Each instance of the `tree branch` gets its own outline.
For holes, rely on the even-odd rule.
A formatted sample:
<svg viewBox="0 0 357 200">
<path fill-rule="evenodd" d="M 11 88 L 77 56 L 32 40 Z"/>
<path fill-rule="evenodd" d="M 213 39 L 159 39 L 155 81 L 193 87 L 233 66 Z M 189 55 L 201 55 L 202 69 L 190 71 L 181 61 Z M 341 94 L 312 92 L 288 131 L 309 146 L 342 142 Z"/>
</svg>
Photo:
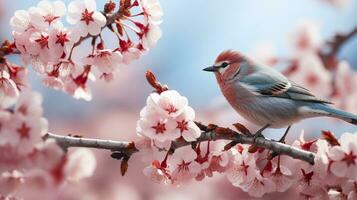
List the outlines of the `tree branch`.
<svg viewBox="0 0 357 200">
<path fill-rule="evenodd" d="M 345 34 L 336 34 L 331 40 L 326 42 L 325 45 L 328 49 L 329 50 L 325 52 L 322 48 L 318 53 L 325 67 L 329 69 L 335 69 L 338 63 L 337 55 L 340 50 L 341 50 L 342 46 L 346 44 L 350 39 L 356 35 L 357 35 L 357 27 L 354 28 L 354 29 L 349 32 Z"/>
<path fill-rule="evenodd" d="M 245 135 L 232 130 L 228 128 L 223 128 L 215 126 L 213 129 L 211 129 L 201 124 L 198 126 L 201 128 L 202 132 L 201 136 L 194 142 L 188 142 L 180 138 L 173 142 L 169 151 L 173 152 L 177 149 L 184 146 L 189 146 L 199 142 L 221 140 L 226 140 L 234 142 L 234 144 L 251 144 L 258 147 L 270 150 L 276 154 L 281 155 L 286 155 L 309 163 L 314 165 L 315 154 L 311 152 L 305 151 L 292 146 L 275 141 L 271 140 L 261 137 L 255 138 L 251 135 Z M 94 139 L 70 136 L 64 136 L 58 135 L 51 133 L 47 133 L 43 138 L 45 140 L 50 139 L 54 139 L 60 147 L 66 150 L 71 147 L 83 147 L 109 150 L 113 152 L 120 152 L 120 154 L 129 157 L 133 154 L 140 151 L 135 147 L 134 142 L 129 142 L 108 140 Z"/>
</svg>

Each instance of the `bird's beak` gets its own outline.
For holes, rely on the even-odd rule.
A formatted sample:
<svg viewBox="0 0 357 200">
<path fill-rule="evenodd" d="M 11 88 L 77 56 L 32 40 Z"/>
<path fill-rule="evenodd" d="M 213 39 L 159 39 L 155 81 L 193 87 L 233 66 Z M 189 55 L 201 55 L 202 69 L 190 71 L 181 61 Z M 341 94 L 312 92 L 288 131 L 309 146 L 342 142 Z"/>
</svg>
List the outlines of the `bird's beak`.
<svg viewBox="0 0 357 200">
<path fill-rule="evenodd" d="M 217 72 L 219 69 L 219 67 L 213 66 L 209 66 L 211 67 L 204 68 L 203 71 L 213 72 Z"/>
</svg>

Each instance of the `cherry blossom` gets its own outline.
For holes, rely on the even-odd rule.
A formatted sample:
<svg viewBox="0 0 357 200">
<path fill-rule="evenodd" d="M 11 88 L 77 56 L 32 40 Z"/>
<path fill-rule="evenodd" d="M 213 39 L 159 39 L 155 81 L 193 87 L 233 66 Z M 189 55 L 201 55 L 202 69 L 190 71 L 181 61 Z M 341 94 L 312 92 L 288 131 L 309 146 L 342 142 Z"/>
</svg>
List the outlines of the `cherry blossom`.
<svg viewBox="0 0 357 200">
<path fill-rule="evenodd" d="M 306 51 L 315 50 L 320 47 L 321 43 L 321 39 L 319 31 L 319 26 L 315 23 L 307 21 L 304 21 L 299 24 L 296 29 L 291 38 L 294 49 L 295 48 L 299 51 Z"/>
<path fill-rule="evenodd" d="M 10 195 L 14 193 L 21 185 L 24 181 L 23 175 L 21 172 L 14 170 L 15 171 L 8 172 L 4 172 L 0 174 L 0 194 L 3 195 Z"/>
<path fill-rule="evenodd" d="M 14 114 L 10 120 L 12 121 L 11 128 L 11 132 L 16 134 L 15 135 L 14 144 L 18 146 L 22 146 L 18 150 L 19 153 L 24 154 L 30 153 L 34 148 L 34 147 L 37 143 L 41 142 L 41 136 L 47 132 L 47 125 L 48 127 L 47 121 L 43 118 L 25 118 L 21 116 Z"/>
<path fill-rule="evenodd" d="M 172 181 L 173 181 L 177 184 L 187 181 L 193 178 L 200 172 L 201 168 L 200 164 L 195 161 L 195 160 L 197 156 L 196 152 L 190 147 L 183 147 L 176 150 L 169 162 L 170 170 L 172 173 Z"/>
<path fill-rule="evenodd" d="M 36 29 L 41 30 L 45 30 L 52 24 L 56 23 L 59 19 L 65 15 L 66 9 L 65 4 L 61 1 L 55 1 L 53 2 L 45 0 L 41 0 L 36 7 L 32 7 L 29 11 L 30 15 L 30 21 L 31 23 Z"/>
<path fill-rule="evenodd" d="M 10 80 L 11 78 L 15 83 L 18 89 L 23 89 L 27 87 L 28 86 L 28 82 L 27 78 L 28 72 L 27 68 L 19 66 L 17 66 L 11 63 L 7 62 L 6 65 L 8 69 L 8 72 L 10 76 Z"/>
<path fill-rule="evenodd" d="M 61 165 L 65 156 L 63 149 L 54 141 L 50 140 L 46 141 L 47 142 L 37 144 L 32 152 L 28 155 L 29 159 L 27 165 L 31 165 L 31 168 L 36 168 L 41 169 L 46 171 L 50 171 L 56 168 L 60 165 Z"/>
<path fill-rule="evenodd" d="M 154 160 L 151 165 L 146 167 L 143 171 L 144 175 L 154 182 L 167 185 L 171 183 L 171 176 L 169 172 L 168 173 L 168 169 L 160 165 L 162 164 L 157 160 Z"/>
<path fill-rule="evenodd" d="M 169 141 L 173 141 L 181 136 L 187 141 L 194 141 L 200 136 L 201 132 L 197 126 L 193 121 L 195 116 L 194 110 L 188 106 L 188 101 L 186 97 L 182 96 L 176 91 L 172 90 L 168 90 L 161 93 L 162 94 L 154 93 L 150 94 L 147 100 L 147 106 L 142 109 L 140 113 L 140 119 L 137 124 L 137 133 L 148 137 L 152 139 L 156 140 L 161 143 Z"/>
<path fill-rule="evenodd" d="M 96 161 L 94 155 L 90 150 L 86 149 L 78 149 L 70 154 L 67 158 L 64 168 L 64 176 L 65 176 L 67 180 L 73 181 L 80 180 L 80 179 L 92 176 L 96 167 Z"/>
<path fill-rule="evenodd" d="M 259 173 L 255 175 L 254 179 L 242 188 L 243 191 L 247 191 L 250 196 L 257 197 L 261 197 L 266 193 L 270 193 L 275 191 L 276 189 L 276 187 L 272 180 L 269 179 L 262 176 Z"/>
<path fill-rule="evenodd" d="M 22 34 L 23 33 L 31 27 L 30 20 L 30 14 L 25 10 L 17 10 L 14 15 L 10 20 L 10 24 L 13 30 L 13 34 L 14 33 Z"/>
<path fill-rule="evenodd" d="M 63 90 L 73 96 L 74 98 L 79 99 L 83 99 L 89 101 L 92 99 L 92 95 L 90 90 L 87 85 L 88 80 L 96 81 L 95 80 L 95 78 L 91 72 L 91 66 L 87 65 L 82 69 L 77 69 L 76 64 L 72 64 L 69 66 L 74 67 L 70 77 L 65 77 L 63 81 L 64 82 L 64 86 Z"/>
<path fill-rule="evenodd" d="M 338 177 L 347 177 L 353 180 L 357 180 L 357 169 L 356 171 L 357 163 L 357 136 L 354 134 L 349 133 L 345 133 L 340 137 L 340 142 L 341 146 L 335 146 L 330 149 L 328 153 L 329 158 L 333 161 L 332 162 L 330 168 L 331 172 L 337 176 Z"/>
<path fill-rule="evenodd" d="M 295 140 L 292 145 L 300 148 L 304 150 L 316 152 L 314 151 L 317 151 L 318 145 L 316 144 L 317 140 L 312 140 L 306 141 L 304 137 L 305 137 L 305 132 L 303 129 L 300 134 L 299 140 Z M 326 142 L 325 140 L 324 142 Z M 321 149 L 320 147 L 319 149 Z"/>
<path fill-rule="evenodd" d="M 278 162 L 273 164 L 270 162 L 272 161 L 268 161 L 268 165 L 275 165 L 276 166 L 271 166 L 271 169 L 267 170 L 264 170 L 263 174 L 265 178 L 266 177 L 272 179 L 270 180 L 274 183 L 277 192 L 284 192 L 290 188 L 292 186 L 293 182 L 292 171 L 287 167 L 281 164 L 280 159 L 280 157 L 278 157 Z"/>
<path fill-rule="evenodd" d="M 17 100 L 19 96 L 19 91 L 14 81 L 10 79 L 10 77 L 9 73 L 5 71 L 0 69 L 0 108 L 7 108 L 13 105 Z"/>
<path fill-rule="evenodd" d="M 224 148 L 226 144 L 226 142 L 221 141 L 217 141 L 212 143 L 210 151 L 211 151 L 209 156 L 211 157 L 210 162 L 211 160 L 209 168 L 213 171 L 216 171 L 221 173 L 224 172 L 230 167 L 232 160 L 234 160 L 232 157 L 234 156 L 232 152 L 230 151 L 225 151 Z"/>
<path fill-rule="evenodd" d="M 350 200 L 357 199 L 357 186 L 355 181 L 350 181 L 352 180 L 348 181 L 347 181 L 343 184 L 342 185 L 342 192 L 346 197 L 347 195 L 347 199 Z"/>
<path fill-rule="evenodd" d="M 224 151 L 224 147 L 226 143 L 222 141 L 212 141 L 204 143 L 199 143 L 196 149 L 197 156 L 196 161 L 197 162 L 201 165 L 201 172 L 194 178 L 199 181 L 203 180 L 206 176 L 208 177 L 212 177 L 214 172 L 218 172 L 221 173 L 225 172 L 228 168 L 231 160 L 232 158 L 231 153 L 232 155 L 231 151 Z"/>
<path fill-rule="evenodd" d="M 142 135 L 144 135 L 155 140 L 157 140 L 160 142 L 170 141 L 174 140 L 180 136 L 179 132 L 175 131 L 173 131 L 176 127 L 176 123 L 174 120 L 163 117 L 156 113 L 150 113 L 144 118 L 138 121 L 138 123 L 137 132 Z"/>
<path fill-rule="evenodd" d="M 90 65 L 96 66 L 100 72 L 104 73 L 105 74 L 109 74 L 118 71 L 119 68 L 122 62 L 123 58 L 122 54 L 118 51 L 113 51 L 106 49 L 104 50 L 97 50 L 94 54 L 90 55 L 86 58 L 84 63 Z"/>
<path fill-rule="evenodd" d="M 162 22 L 161 19 L 162 15 L 163 17 L 163 13 L 161 7 L 161 6 L 158 0 L 140 0 L 139 2 L 143 9 L 144 13 L 144 15 L 148 18 L 148 22 L 151 23 L 158 24 Z"/>
<path fill-rule="evenodd" d="M 246 187 L 246 184 L 252 182 L 259 173 L 259 169 L 258 171 L 255 161 L 256 161 L 256 154 L 253 154 L 249 153 L 247 148 L 243 148 L 245 149 L 241 152 L 235 152 L 234 154 L 234 158 L 232 166 L 228 169 L 226 174 L 228 179 L 232 184 L 234 186 L 242 188 L 242 189 Z"/>
<path fill-rule="evenodd" d="M 354 97 L 357 96 L 357 93 L 353 86 L 357 84 L 357 73 L 351 69 L 351 66 L 345 61 L 340 61 L 338 64 L 336 74 L 335 82 L 335 86 L 334 90 L 332 94 L 332 100 L 336 105 L 338 107 L 350 112 L 355 112 L 357 109 L 357 105 L 355 101 L 353 101 Z M 348 94 L 349 98 L 345 98 Z"/>
<path fill-rule="evenodd" d="M 92 94 L 90 90 L 86 85 L 80 83 L 83 83 L 76 80 L 80 80 L 81 79 L 76 79 L 68 78 L 65 80 L 64 91 L 66 92 L 73 96 L 74 98 L 79 99 L 83 99 L 87 101 L 90 101 L 92 98 Z M 77 78 L 79 78 L 78 76 Z"/>
<path fill-rule="evenodd" d="M 142 44 L 145 50 L 151 49 L 152 48 L 156 45 L 157 41 L 161 38 L 162 34 L 162 32 L 159 26 L 155 24 L 149 24 L 146 26 L 141 27 L 141 32 Z"/>
<path fill-rule="evenodd" d="M 120 39 L 119 42 L 119 49 L 123 56 L 123 63 L 128 64 L 134 60 L 138 59 L 143 53 L 143 50 L 131 40 L 130 39 L 124 40 L 125 39 Z"/>
<path fill-rule="evenodd" d="M 176 117 L 182 113 L 185 109 L 188 104 L 188 101 L 186 97 L 180 95 L 177 91 L 173 90 L 169 90 L 161 93 L 162 94 L 154 93 L 150 94 L 150 95 L 147 100 L 147 104 L 155 109 L 161 114 L 168 117 Z"/>
<path fill-rule="evenodd" d="M 52 51 L 57 52 L 57 56 L 56 61 L 60 60 L 62 58 L 67 57 L 70 53 L 74 45 L 80 38 L 79 34 L 77 34 L 76 30 L 77 29 L 64 27 L 65 26 L 61 23 L 59 22 L 55 24 L 54 23 L 53 27 L 49 33 L 49 38 L 48 43 L 49 47 Z"/>
<path fill-rule="evenodd" d="M 15 109 L 13 113 L 6 111 L 2 111 L 1 120 L 3 122 L 12 122 L 10 123 L 4 123 L 1 131 L 3 135 L 1 144 L 10 144 L 16 146 L 22 146 L 16 151 L 20 154 L 28 154 L 34 149 L 35 145 L 42 141 L 41 138 L 42 135 L 47 132 L 47 123 L 46 119 L 42 118 L 41 98 L 40 98 L 39 94 L 26 91 L 20 96 L 19 101 L 15 106 Z"/>
<path fill-rule="evenodd" d="M 15 112 L 21 114 L 21 115 L 33 118 L 36 117 L 41 117 L 43 113 L 43 110 L 41 106 L 42 102 L 42 97 L 39 93 L 28 91 L 30 90 L 23 91 L 18 101 L 15 106 Z"/>
<path fill-rule="evenodd" d="M 102 27 L 104 27 L 106 23 L 106 19 L 105 16 L 96 10 L 96 4 L 95 0 L 74 0 L 69 4 L 68 8 L 68 12 L 67 19 L 70 24 L 75 24 L 80 35 L 83 37 L 87 36 L 89 34 L 94 35 L 92 36 L 98 35 L 101 31 Z"/>
<path fill-rule="evenodd" d="M 195 113 L 193 109 L 191 107 L 187 107 L 185 110 L 185 111 L 175 118 L 177 125 L 175 130 L 173 131 L 179 132 L 180 135 L 187 141 L 194 141 L 201 135 L 201 131 L 193 121 L 195 117 Z"/>
</svg>

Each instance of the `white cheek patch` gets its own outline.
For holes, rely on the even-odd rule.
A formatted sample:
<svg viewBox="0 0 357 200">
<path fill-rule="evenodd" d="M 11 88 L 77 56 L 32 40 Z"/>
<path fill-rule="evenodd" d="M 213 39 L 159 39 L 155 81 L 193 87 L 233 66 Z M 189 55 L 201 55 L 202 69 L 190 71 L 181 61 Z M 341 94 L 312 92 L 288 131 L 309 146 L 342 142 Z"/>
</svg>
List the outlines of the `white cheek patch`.
<svg viewBox="0 0 357 200">
<path fill-rule="evenodd" d="M 218 72 L 219 70 L 219 73 L 223 75 L 224 73 L 228 68 L 229 67 L 224 67 L 226 68 L 219 68 Z"/>
<path fill-rule="evenodd" d="M 230 67 L 228 65 L 227 67 L 223 67 L 225 68 L 221 67 L 219 68 L 218 71 L 221 75 L 223 75 L 225 71 Z M 214 66 L 221 66 L 223 62 L 228 62 L 226 61 L 220 61 L 222 62 L 215 63 Z"/>
</svg>

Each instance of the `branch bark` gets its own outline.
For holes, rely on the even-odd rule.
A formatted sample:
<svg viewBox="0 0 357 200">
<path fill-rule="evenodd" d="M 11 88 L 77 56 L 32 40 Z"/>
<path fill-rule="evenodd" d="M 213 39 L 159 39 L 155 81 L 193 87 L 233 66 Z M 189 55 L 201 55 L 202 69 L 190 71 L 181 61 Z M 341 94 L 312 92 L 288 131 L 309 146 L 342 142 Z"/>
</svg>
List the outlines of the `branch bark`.
<svg viewBox="0 0 357 200">
<path fill-rule="evenodd" d="M 234 144 L 251 144 L 258 147 L 270 150 L 276 154 L 281 155 L 286 155 L 309 163 L 314 165 L 315 154 L 311 152 L 305 151 L 289 145 L 261 137 L 256 138 L 252 135 L 245 135 L 228 128 L 224 128 L 216 127 L 212 129 L 206 128 L 208 126 L 200 125 L 202 132 L 201 136 L 194 142 L 188 142 L 182 139 L 178 139 L 172 142 L 171 146 L 170 151 L 173 152 L 177 149 L 184 146 L 188 146 L 198 142 L 221 140 L 226 140 L 234 142 Z M 118 152 L 129 157 L 133 154 L 140 151 L 135 147 L 135 142 L 118 141 L 108 140 L 94 139 L 70 136 L 63 136 L 51 133 L 47 133 L 44 137 L 44 140 L 50 139 L 54 139 L 60 147 L 66 150 L 71 147 L 83 147 L 109 150 L 113 152 Z"/>
<path fill-rule="evenodd" d="M 335 69 L 338 63 L 337 55 L 343 46 L 344 45 L 352 38 L 356 35 L 357 35 L 357 27 L 356 27 L 349 32 L 345 34 L 336 34 L 331 40 L 326 42 L 324 46 L 328 48 L 328 51 L 326 52 L 321 49 L 318 53 L 325 67 L 329 69 Z"/>
</svg>

